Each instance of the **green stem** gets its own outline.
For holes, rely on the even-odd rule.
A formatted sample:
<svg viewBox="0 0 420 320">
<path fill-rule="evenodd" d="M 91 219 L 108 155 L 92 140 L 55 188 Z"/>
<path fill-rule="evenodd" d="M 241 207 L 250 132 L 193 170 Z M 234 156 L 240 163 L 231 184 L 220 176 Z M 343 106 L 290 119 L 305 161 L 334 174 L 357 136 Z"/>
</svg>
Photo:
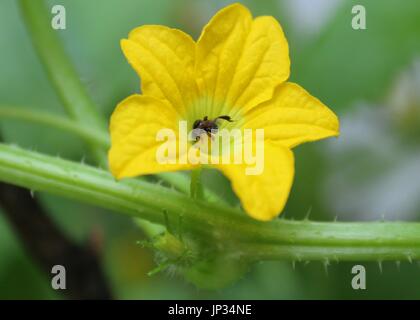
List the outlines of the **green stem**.
<svg viewBox="0 0 420 320">
<path fill-rule="evenodd" d="M 166 172 L 157 174 L 156 176 L 168 183 L 176 189 L 186 194 L 191 194 L 191 180 L 186 174 L 179 172 Z M 221 197 L 208 188 L 203 185 L 200 187 L 202 188 L 203 198 L 210 202 L 216 202 L 220 203 L 227 204 L 226 200 Z"/>
<path fill-rule="evenodd" d="M 42 1 L 24 0 L 19 1 L 23 18 L 26 24 L 34 46 L 45 69 L 68 114 L 75 120 L 80 123 L 84 124 L 90 128 L 99 130 L 105 132 L 106 128 L 106 124 L 105 120 L 100 114 L 92 101 L 88 95 L 77 73 L 65 51 L 58 36 L 56 31 L 51 27 L 51 15 Z M 95 144 L 91 144 L 90 146 L 95 157 L 101 164 L 106 161 L 104 150 Z"/>
<path fill-rule="evenodd" d="M 8 119 L 21 120 L 48 126 L 62 130 L 76 135 L 93 145 L 96 145 L 105 149 L 109 147 L 109 139 L 107 135 L 100 133 L 100 131 L 86 127 L 80 125 L 74 121 L 58 116 L 42 112 L 35 112 L 31 110 L 18 107 L 6 106 L 0 106 L 0 119 Z"/>
<path fill-rule="evenodd" d="M 196 199 L 203 199 L 203 190 L 201 180 L 201 176 L 202 170 L 203 169 L 199 168 L 191 171 L 190 193 L 191 198 Z"/>
<path fill-rule="evenodd" d="M 328 245 L 315 246 L 307 245 L 290 245 L 286 246 L 276 245 L 260 245 L 248 244 L 241 249 L 239 247 L 237 254 L 243 254 L 250 261 L 255 262 L 269 260 L 287 260 L 303 262 L 304 261 L 322 261 L 327 263 L 331 262 L 348 261 L 406 261 L 411 262 L 416 259 L 420 259 L 420 246 L 411 244 L 404 246 L 399 246 L 383 244 L 379 246 L 366 244 L 360 246 L 355 243 L 354 245 L 340 245 L 339 237 L 336 242 Z M 389 225 L 392 224 L 394 232 L 398 229 L 402 229 L 410 223 L 385 223 Z M 358 224 L 354 223 L 347 226 L 350 228 L 358 228 L 362 223 Z M 375 225 L 380 223 L 376 223 L 369 226 L 373 230 L 381 231 Z"/>
<path fill-rule="evenodd" d="M 118 182 L 108 173 L 99 169 L 6 145 L 0 145 L 0 180 L 34 190 L 45 191 L 96 205 L 164 225 L 168 223 L 176 226 L 182 216 L 183 230 L 197 238 L 205 239 L 209 245 L 223 243 L 222 251 L 252 261 L 265 259 L 314 260 L 324 261 L 329 260 L 412 260 L 420 258 L 420 223 L 394 222 L 364 222 L 360 223 L 320 222 L 278 220 L 270 222 L 260 222 L 250 219 L 242 212 L 228 207 L 193 199 L 186 195 L 155 184 L 133 179 Z"/>
</svg>

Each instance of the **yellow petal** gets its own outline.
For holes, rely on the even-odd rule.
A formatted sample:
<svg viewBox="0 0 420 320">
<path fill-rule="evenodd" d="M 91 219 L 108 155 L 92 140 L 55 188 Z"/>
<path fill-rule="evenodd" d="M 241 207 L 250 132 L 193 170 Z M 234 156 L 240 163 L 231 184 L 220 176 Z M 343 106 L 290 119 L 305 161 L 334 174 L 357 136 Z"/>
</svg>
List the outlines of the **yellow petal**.
<svg viewBox="0 0 420 320">
<path fill-rule="evenodd" d="M 285 205 L 289 195 L 294 175 L 294 160 L 293 153 L 287 148 L 280 146 L 276 146 L 265 140 L 264 147 L 264 165 L 262 173 L 258 175 L 246 175 L 246 168 L 250 167 L 246 164 L 229 164 L 225 165 L 221 164 L 215 166 L 231 181 L 234 192 L 239 198 L 244 209 L 253 218 L 264 221 L 271 220 L 280 214 Z"/>
<path fill-rule="evenodd" d="M 212 107 L 218 110 L 214 113 L 219 115 L 226 114 L 232 108 L 247 110 L 258 104 L 271 98 L 275 86 L 285 81 L 289 77 L 290 63 L 288 51 L 288 45 L 280 25 L 273 17 L 264 16 L 253 20 L 251 14 L 247 8 L 239 4 L 233 4 L 219 11 L 211 20 L 204 29 L 197 44 L 197 81 L 202 93 Z"/>
<path fill-rule="evenodd" d="M 287 147 L 292 148 L 301 143 L 318 140 L 333 136 L 339 136 L 339 121 L 336 115 L 318 99 L 312 96 L 305 90 L 296 84 L 292 83 L 284 83 L 277 88 L 272 99 L 251 110 L 244 116 L 245 120 L 244 128 L 263 128 L 265 137 Z"/>
<path fill-rule="evenodd" d="M 164 143 L 170 141 L 171 146 L 178 143 L 177 130 L 178 116 L 175 109 L 169 104 L 157 99 L 140 95 L 132 95 L 121 102 L 112 114 L 110 122 L 111 146 L 108 156 L 110 169 L 113 175 L 117 178 L 131 177 L 139 175 L 178 170 L 188 169 L 192 166 L 185 164 L 163 164 L 157 161 L 158 148 Z M 159 130 L 168 129 L 173 130 L 176 134 L 174 140 L 158 141 L 156 138 Z"/>
<path fill-rule="evenodd" d="M 122 40 L 121 45 L 124 53 L 130 63 L 137 72 L 141 78 L 142 94 L 169 101 L 180 113 L 184 113 L 187 107 L 191 105 L 196 99 L 197 95 L 197 87 L 194 77 L 195 51 L 195 44 L 191 37 L 179 30 L 157 25 L 145 25 L 137 28 L 130 32 L 128 40 Z"/>
</svg>

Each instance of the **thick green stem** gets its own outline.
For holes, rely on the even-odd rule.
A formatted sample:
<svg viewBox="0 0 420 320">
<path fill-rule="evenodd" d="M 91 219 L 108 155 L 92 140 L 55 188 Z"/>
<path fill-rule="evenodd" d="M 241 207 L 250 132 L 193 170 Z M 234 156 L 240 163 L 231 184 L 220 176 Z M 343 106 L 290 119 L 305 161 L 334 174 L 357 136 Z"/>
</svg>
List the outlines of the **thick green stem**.
<svg viewBox="0 0 420 320">
<path fill-rule="evenodd" d="M 139 180 L 115 181 L 110 174 L 102 170 L 6 145 L 0 145 L 0 180 L 34 190 L 41 190 L 83 201 L 163 225 L 167 223 L 177 225 L 182 215 L 182 229 L 186 232 L 202 238 L 216 247 L 223 242 L 223 252 L 252 261 L 264 259 L 315 260 L 411 260 L 420 259 L 420 223 L 392 222 L 374 222 L 352 223 L 296 221 L 278 220 L 266 223 L 253 220 L 240 211 L 213 203 L 207 203 L 158 185 Z"/>
<path fill-rule="evenodd" d="M 305 261 L 322 261 L 327 263 L 331 262 L 348 261 L 406 261 L 411 262 L 416 259 L 420 259 L 420 247 L 418 245 L 397 246 L 389 245 L 380 245 L 380 246 L 365 244 L 361 246 L 354 244 L 340 245 L 339 238 L 336 244 L 326 245 L 315 246 L 307 245 L 257 245 L 251 244 L 244 246 L 242 250 L 238 248 L 238 252 L 240 252 L 250 261 L 256 262 L 267 260 L 289 260 L 302 262 Z M 408 225 L 401 223 L 387 223 L 392 225 L 398 229 Z M 347 226 L 353 228 L 358 228 L 361 223 Z M 369 227 L 374 231 L 376 228 L 376 224 Z M 377 229 L 377 232 L 381 231 Z"/>
</svg>

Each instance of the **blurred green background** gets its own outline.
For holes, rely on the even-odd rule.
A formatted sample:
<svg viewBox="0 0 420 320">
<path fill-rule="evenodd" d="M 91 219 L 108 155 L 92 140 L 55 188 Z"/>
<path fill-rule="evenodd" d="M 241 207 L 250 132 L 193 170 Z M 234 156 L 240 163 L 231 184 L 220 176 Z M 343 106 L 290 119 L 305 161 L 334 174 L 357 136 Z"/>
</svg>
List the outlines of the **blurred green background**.
<svg viewBox="0 0 420 320">
<path fill-rule="evenodd" d="M 310 211 L 310 219 L 325 221 L 381 220 L 420 221 L 420 0 L 353 1 L 341 0 L 242 1 L 256 15 L 274 15 L 283 26 L 290 45 L 292 65 L 292 81 L 299 83 L 339 114 L 342 130 L 340 138 L 301 146 L 296 149 L 296 177 L 290 198 L 284 213 L 288 219 L 302 219 Z M 117 298 L 150 299 L 321 299 L 420 298 L 420 266 L 413 262 L 384 263 L 380 273 L 378 263 L 362 263 L 367 269 L 367 290 L 354 291 L 351 287 L 351 268 L 355 263 L 331 263 L 326 273 L 321 263 L 297 263 L 294 269 L 289 262 L 263 262 L 253 267 L 247 275 L 233 286 L 217 291 L 199 290 L 182 279 L 164 272 L 151 277 L 145 274 L 155 266 L 153 253 L 136 243 L 145 237 L 128 217 L 46 194 L 36 192 L 35 196 L 68 236 L 81 243 L 86 242 L 97 229 L 104 235 L 102 256 L 107 277 Z M 125 97 L 139 91 L 139 80 L 122 55 L 118 42 L 134 27 L 145 24 L 162 24 L 182 29 L 197 38 L 202 27 L 217 10 L 232 1 L 210 0 L 63 0 L 46 2 L 50 6 L 60 4 L 66 7 L 66 30 L 57 31 L 89 92 L 107 118 L 117 103 Z M 0 5 L 0 105 L 14 105 L 64 115 L 63 108 L 48 80 L 31 44 L 15 0 L 1 0 Z M 0 214 L 0 298 L 63 298 L 50 288 L 50 280 L 27 255 L 2 214 Z M 74 136 L 32 124 L 0 120 L 1 133 L 5 141 L 30 149 L 78 161 L 90 162 L 85 145 Z M 232 202 L 237 202 L 226 179 L 216 172 L 206 172 L 208 184 Z M 351 7 L 356 4 L 364 4 L 367 14 L 367 30 L 353 30 Z"/>
</svg>

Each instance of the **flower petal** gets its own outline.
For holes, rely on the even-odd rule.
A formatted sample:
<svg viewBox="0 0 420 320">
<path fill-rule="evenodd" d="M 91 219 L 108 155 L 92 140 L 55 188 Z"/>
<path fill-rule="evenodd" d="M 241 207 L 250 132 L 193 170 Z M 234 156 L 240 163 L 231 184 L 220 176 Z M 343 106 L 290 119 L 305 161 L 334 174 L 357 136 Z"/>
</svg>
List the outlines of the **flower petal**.
<svg viewBox="0 0 420 320">
<path fill-rule="evenodd" d="M 174 131 L 174 140 L 167 139 L 168 143 L 174 143 L 176 149 L 177 139 L 177 122 L 178 116 L 175 109 L 170 105 L 161 100 L 141 95 L 132 95 L 121 102 L 112 114 L 110 123 L 111 147 L 108 153 L 110 169 L 113 175 L 117 178 L 131 177 L 144 174 L 151 174 L 159 172 L 188 169 L 192 166 L 179 164 L 162 164 L 157 161 L 158 148 L 162 145 L 163 141 L 157 141 L 157 134 L 160 129 L 169 129 Z"/>
<path fill-rule="evenodd" d="M 137 28 L 130 32 L 128 41 L 125 39 L 121 41 L 122 50 L 130 63 L 141 78 L 142 94 L 169 101 L 181 114 L 196 100 L 197 94 L 197 86 L 194 77 L 195 51 L 195 44 L 192 38 L 188 35 L 179 30 L 157 25 L 145 25 Z"/>
<path fill-rule="evenodd" d="M 336 115 L 320 101 L 298 85 L 293 83 L 285 83 L 276 88 L 272 101 L 268 101 L 253 109 L 244 116 L 245 120 L 244 128 L 264 128 L 264 133 L 265 137 L 287 147 L 291 148 L 305 142 L 313 141 L 339 135 L 339 121 Z"/>
<path fill-rule="evenodd" d="M 288 198 L 293 180 L 294 174 L 294 159 L 292 151 L 284 147 L 274 145 L 266 140 L 264 143 L 264 167 L 261 175 L 247 175 L 245 170 L 250 167 L 246 164 L 220 164 L 215 166 L 231 181 L 233 189 L 236 194 L 240 199 L 243 207 L 248 214 L 252 217 L 259 220 L 266 221 L 273 219 L 280 214 L 284 207 Z"/>
<path fill-rule="evenodd" d="M 252 16 L 247 8 L 239 4 L 233 4 L 219 11 L 211 20 L 204 29 L 197 44 L 197 81 L 201 91 L 213 108 L 217 108 L 217 115 L 227 114 L 231 107 L 240 108 L 246 111 L 258 104 L 271 98 L 275 86 L 287 80 L 289 76 L 290 66 L 287 41 L 279 24 L 273 17 L 263 16 L 252 20 Z"/>
</svg>

